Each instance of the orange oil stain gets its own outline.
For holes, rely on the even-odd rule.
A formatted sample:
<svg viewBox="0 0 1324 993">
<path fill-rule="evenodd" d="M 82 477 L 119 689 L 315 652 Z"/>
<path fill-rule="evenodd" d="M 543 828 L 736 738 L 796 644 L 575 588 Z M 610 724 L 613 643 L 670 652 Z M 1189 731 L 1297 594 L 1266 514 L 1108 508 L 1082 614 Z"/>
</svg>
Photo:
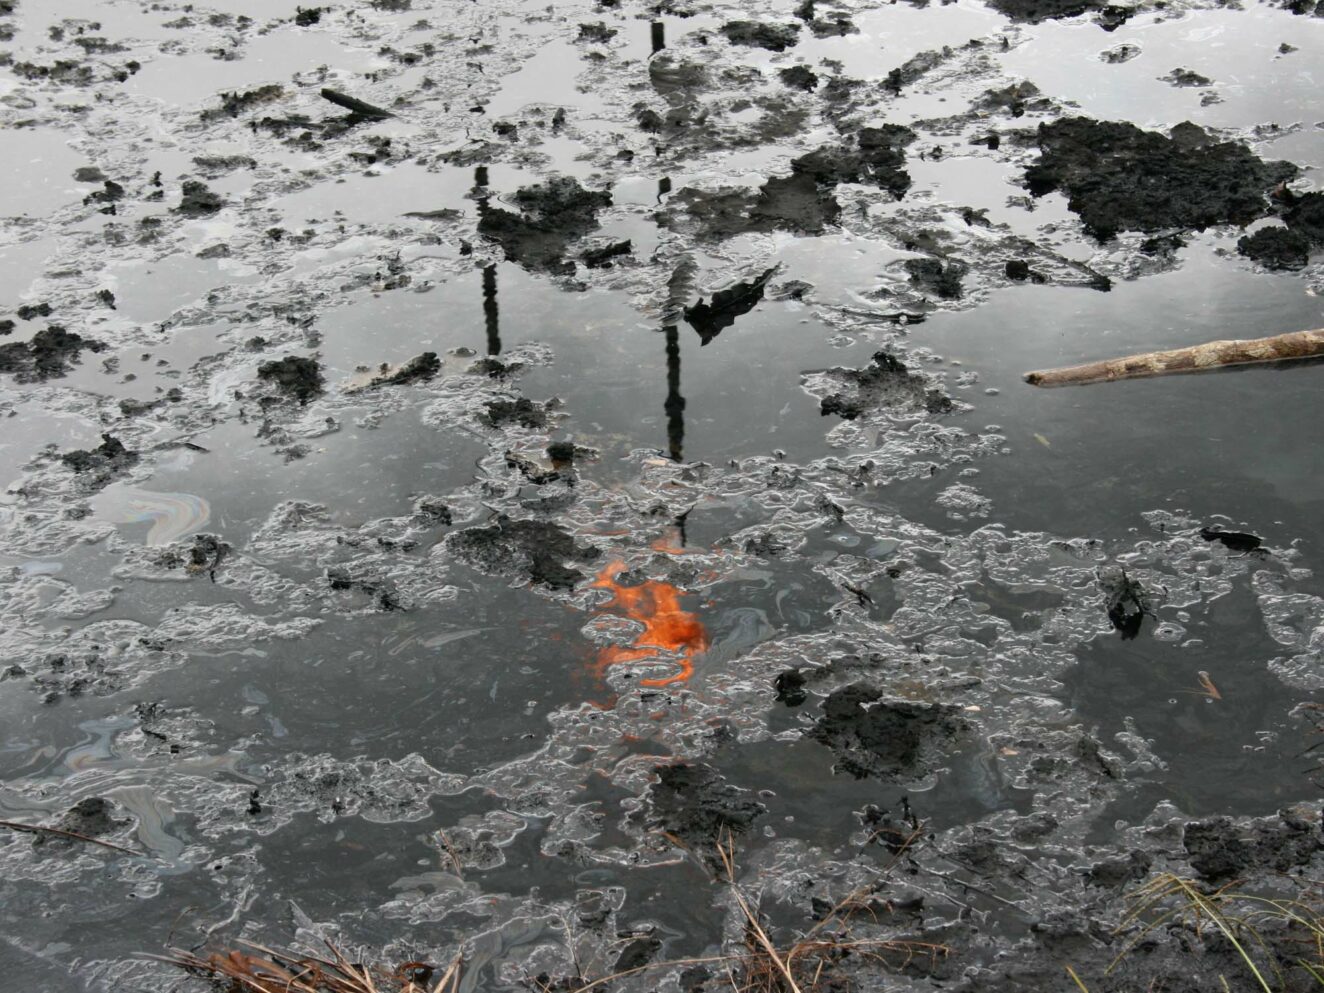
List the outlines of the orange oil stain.
<svg viewBox="0 0 1324 993">
<path fill-rule="evenodd" d="M 688 680 L 692 674 L 694 657 L 708 648 L 707 630 L 696 615 L 680 606 L 681 589 L 671 584 L 649 579 L 638 586 L 623 586 L 615 578 L 625 567 L 623 560 L 615 560 L 607 564 L 590 586 L 611 591 L 614 597 L 604 607 L 608 610 L 615 610 L 642 624 L 644 629 L 630 646 L 609 646 L 599 652 L 597 669 L 601 673 L 611 666 L 656 657 L 661 653 L 673 653 L 679 670 L 668 677 L 640 680 L 642 686 L 661 687 Z"/>
</svg>

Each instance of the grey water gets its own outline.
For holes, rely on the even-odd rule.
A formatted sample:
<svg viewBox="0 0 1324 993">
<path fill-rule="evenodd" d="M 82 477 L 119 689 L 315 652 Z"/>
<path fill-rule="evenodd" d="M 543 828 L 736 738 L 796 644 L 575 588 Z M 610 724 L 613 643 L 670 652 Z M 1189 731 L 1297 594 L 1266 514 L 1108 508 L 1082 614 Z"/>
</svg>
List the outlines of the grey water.
<svg viewBox="0 0 1324 993">
<path fill-rule="evenodd" d="M 332 938 L 390 963 L 466 956 L 465 989 L 519 989 L 540 971 L 610 972 L 624 943 L 649 935 L 668 961 L 729 947 L 730 915 L 699 860 L 666 842 L 760 804 L 740 838 L 750 884 L 791 915 L 791 877 L 845 878 L 869 843 L 862 811 L 903 803 L 944 839 L 1053 818 L 1053 859 L 1076 865 L 1152 817 L 1266 816 L 1319 795 L 1312 758 L 1324 632 L 1324 464 L 1317 438 L 1324 368 L 1306 364 L 1038 391 L 1021 381 L 1028 369 L 1324 326 L 1324 263 L 1270 273 L 1236 252 L 1241 228 L 1218 223 L 1157 254 L 1134 232 L 1100 244 L 1057 192 L 1033 201 L 1023 187 L 1039 124 L 1076 114 L 1164 131 L 1186 120 L 1300 168 L 1296 194 L 1319 191 L 1324 148 L 1317 95 L 1324 21 L 1267 5 L 1145 4 L 1112 32 L 1085 15 L 1027 25 L 982 4 L 823 3 L 855 26 L 841 35 L 804 29 L 787 52 L 728 44 L 721 27 L 736 18 L 797 22 L 790 0 L 749 4 L 328 2 L 307 19 L 297 3 L 21 0 L 0 18 L 0 320 L 15 320 L 0 348 L 57 325 L 97 342 L 50 378 L 0 373 L 0 819 L 91 834 L 138 853 L 0 829 L 0 958 L 6 990 L 205 990 L 153 953 Z M 754 190 L 810 150 L 882 122 L 911 126 L 906 196 L 842 181 L 839 216 L 823 230 L 705 229 L 680 192 Z M 917 744 L 898 770 L 849 771 L 866 747 L 825 733 L 824 700 L 859 681 L 889 701 L 950 707 L 964 730 Z M 520 191 L 557 175 L 612 196 L 585 231 L 538 233 L 562 244 L 553 263 L 491 235 L 490 212 L 525 210 Z M 884 403 L 844 420 L 823 403 L 882 349 L 953 401 L 949 414 Z M 1117 565 L 1141 582 L 1150 601 L 1138 637 L 1126 639 L 1109 623 L 1100 575 Z M 926 291 L 905 266 L 935 247 L 970 264 L 959 298 Z M 261 369 L 288 356 L 314 357 L 323 381 L 311 399 L 291 399 Z M 110 434 L 138 455 L 99 482 L 60 456 L 95 449 Z M 658 767 L 701 765 L 722 785 L 665 805 Z M 1031 79 L 1048 102 L 1020 117 L 978 103 L 984 92 Z M 325 86 L 391 110 L 392 118 L 335 123 Z M 889 70 L 948 45 L 944 62 L 895 96 L 884 86 Z M 440 364 L 429 378 L 364 388 L 373 375 L 430 352 Z M 556 918 L 610 903 L 610 924 L 571 939 Z M 733 287 L 746 294 L 707 335 L 694 307 Z M 197 214 L 179 210 L 185 180 L 204 182 L 224 204 Z M 1054 273 L 1046 285 L 1009 281 L 1004 262 L 1021 254 Z M 1263 548 L 1245 553 L 1199 537 L 1201 527 L 1254 533 Z M 788 669 L 813 673 L 806 701 L 779 699 L 774 680 Z M 655 83 L 667 58 L 694 70 L 682 98 Z M 692 115 L 673 132 L 640 128 L 642 108 Z M 777 80 L 793 64 L 818 72 L 823 87 L 804 94 Z M 1175 87 L 1160 77 L 1180 65 L 1212 77 L 1211 89 Z M 629 240 L 609 266 L 588 266 L 585 252 Z M 1075 284 L 1078 265 L 1110 277 L 1107 293 Z M 109 822 L 69 814 L 87 800 L 105 801 Z M 1082 761 L 1079 741 L 1098 743 L 1107 776 Z M 225 96 L 280 87 L 227 113 Z M 1144 54 L 1113 64 L 1098 55 L 1123 44 Z M 991 128 L 1005 135 L 998 151 L 974 141 Z M 571 578 L 545 582 L 545 555 Z M 517 540 L 512 520 L 543 529 Z"/>
</svg>

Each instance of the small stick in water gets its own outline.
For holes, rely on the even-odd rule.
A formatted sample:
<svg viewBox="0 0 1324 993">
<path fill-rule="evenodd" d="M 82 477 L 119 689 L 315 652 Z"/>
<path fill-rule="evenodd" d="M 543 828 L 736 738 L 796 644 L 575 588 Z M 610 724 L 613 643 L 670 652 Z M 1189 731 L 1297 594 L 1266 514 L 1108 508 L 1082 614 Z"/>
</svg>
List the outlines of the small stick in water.
<svg viewBox="0 0 1324 993">
<path fill-rule="evenodd" d="M 97 845 L 136 856 L 142 853 L 128 848 L 79 833 L 63 829 L 34 825 L 24 824 L 0 819 L 0 828 L 6 828 L 16 831 L 38 834 L 47 834 L 85 842 Z"/>
<path fill-rule="evenodd" d="M 1202 371 L 1232 366 L 1324 356 L 1324 329 L 1314 329 L 1258 339 L 1216 341 L 1180 349 L 1151 352 L 1075 366 L 1026 373 L 1024 379 L 1028 384 L 1045 387 L 1074 385 Z"/>
<path fill-rule="evenodd" d="M 329 88 L 323 88 L 320 93 L 323 98 L 346 109 L 359 116 L 377 119 L 383 119 L 395 116 L 392 112 L 385 110 Z"/>
</svg>

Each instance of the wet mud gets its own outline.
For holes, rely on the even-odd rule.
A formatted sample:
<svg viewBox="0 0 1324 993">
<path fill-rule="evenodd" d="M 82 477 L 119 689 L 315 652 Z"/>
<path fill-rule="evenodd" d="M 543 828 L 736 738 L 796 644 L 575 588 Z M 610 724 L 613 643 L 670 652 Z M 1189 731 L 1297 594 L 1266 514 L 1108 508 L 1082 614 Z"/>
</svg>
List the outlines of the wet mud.
<svg viewBox="0 0 1324 993">
<path fill-rule="evenodd" d="M 1214 141 L 1201 128 L 1183 121 L 1168 136 L 1140 130 L 1133 125 L 1069 118 L 1040 126 L 1037 136 L 1041 157 L 1026 171 L 1026 186 L 1034 197 L 1061 190 L 1090 233 L 1104 241 L 1123 231 L 1152 232 L 1172 228 L 1201 230 L 1214 224 L 1247 224 L 1267 214 L 1269 192 L 1296 175 L 1298 169 L 1288 162 L 1261 162 L 1244 145 Z"/>
<path fill-rule="evenodd" d="M 1318 365 L 1037 392 L 1020 382 L 1025 369 L 1324 325 L 1324 141 L 1310 67 L 1324 57 L 1324 24 L 1307 4 L 1025 2 L 588 2 L 157 2 L 0 3 L 0 423 L 0 820 L 65 833 L 0 830 L 0 966 L 16 987 L 101 993 L 213 987 L 150 954 L 260 944 L 346 947 L 360 961 L 433 971 L 462 955 L 461 990 L 574 990 L 616 971 L 615 990 L 771 988 L 743 902 L 811 990 L 1069 991 L 1068 965 L 1092 991 L 1258 989 L 1245 961 L 1171 881 L 1239 913 L 1319 902 L 1324 662 L 1320 465 L 1303 431 L 1319 415 Z M 1314 989 L 1300 920 L 1261 913 L 1252 957 L 1283 991 Z"/>
</svg>

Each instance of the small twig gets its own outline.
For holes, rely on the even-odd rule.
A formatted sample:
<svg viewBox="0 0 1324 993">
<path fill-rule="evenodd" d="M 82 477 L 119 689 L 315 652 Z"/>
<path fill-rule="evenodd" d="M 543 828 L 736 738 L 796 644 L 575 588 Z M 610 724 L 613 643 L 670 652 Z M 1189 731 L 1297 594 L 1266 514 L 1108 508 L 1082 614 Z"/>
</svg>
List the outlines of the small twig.
<svg viewBox="0 0 1324 993">
<path fill-rule="evenodd" d="M 1021 913 L 1028 913 L 1025 909 L 1016 903 L 1001 896 L 977 884 L 963 880 L 953 873 L 944 873 L 922 866 L 916 865 L 919 870 L 941 879 L 949 883 L 957 885 L 996 901 Z"/>
<path fill-rule="evenodd" d="M 8 828 L 12 830 L 37 834 L 46 834 L 58 836 L 89 843 L 136 856 L 142 855 L 143 853 L 80 833 L 58 828 L 24 824 L 0 819 L 0 828 Z"/>
<path fill-rule="evenodd" d="M 453 865 L 457 877 L 463 882 L 462 864 L 457 854 L 452 846 L 448 837 L 443 829 L 438 829 L 437 833 L 447 855 Z"/>
<path fill-rule="evenodd" d="M 393 113 L 329 88 L 323 88 L 320 93 L 323 98 L 360 116 L 375 119 L 382 119 L 394 117 Z"/>
</svg>

